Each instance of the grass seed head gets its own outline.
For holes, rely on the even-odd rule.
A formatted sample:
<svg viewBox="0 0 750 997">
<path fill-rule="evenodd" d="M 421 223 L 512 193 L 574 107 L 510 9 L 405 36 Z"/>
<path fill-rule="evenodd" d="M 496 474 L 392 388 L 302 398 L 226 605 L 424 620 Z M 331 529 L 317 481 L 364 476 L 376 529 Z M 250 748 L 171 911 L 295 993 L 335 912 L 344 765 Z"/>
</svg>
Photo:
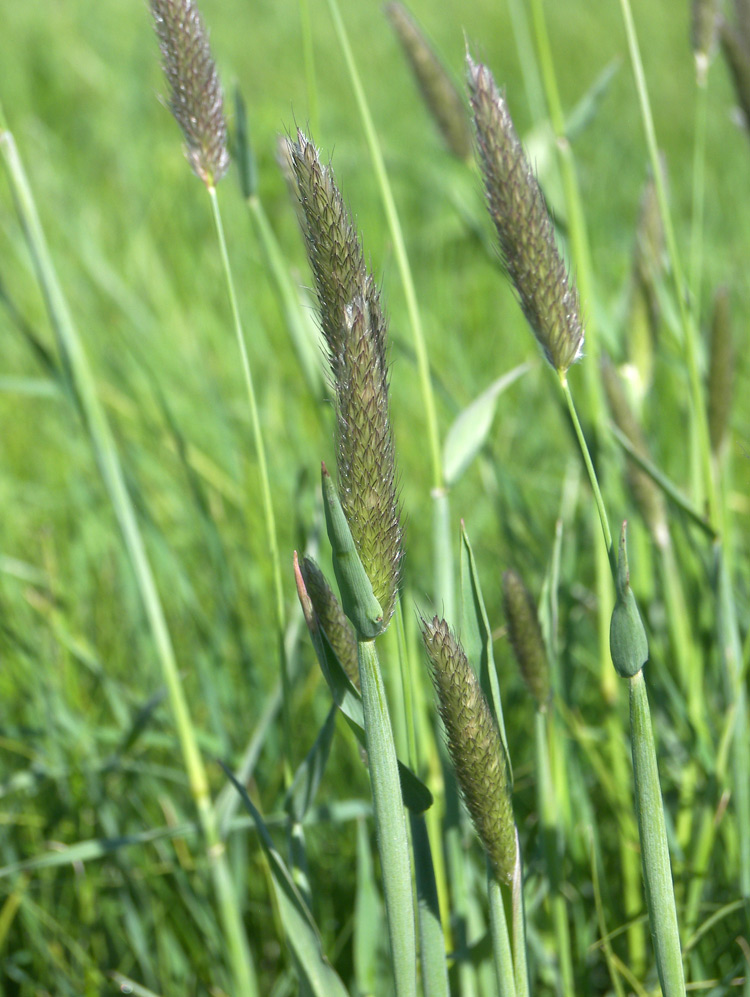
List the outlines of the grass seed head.
<svg viewBox="0 0 750 997">
<path fill-rule="evenodd" d="M 448 747 L 462 794 L 473 823 L 488 856 L 499 879 L 506 884 L 511 884 L 516 862 L 516 834 L 505 754 L 496 724 L 475 674 L 468 661 L 461 645 L 444 620 L 435 617 L 432 621 L 422 620 L 422 635 L 431 665 L 433 682 L 438 696 L 438 709 L 444 725 Z"/>
<path fill-rule="evenodd" d="M 356 635 L 339 602 L 318 565 L 312 558 L 305 556 L 299 566 L 308 595 L 312 603 L 313 608 L 333 650 L 352 683 L 359 689 L 359 676 L 357 642 Z"/>
<path fill-rule="evenodd" d="M 562 375 L 581 354 L 584 336 L 576 287 L 568 274 L 555 242 L 554 230 L 542 191 L 517 135 L 503 95 L 498 89 L 489 69 L 467 57 L 469 94 L 474 120 L 477 149 L 490 213 L 498 234 L 503 262 L 516 291 L 524 314 L 550 363 Z"/>
<path fill-rule="evenodd" d="M 209 187 L 213 187 L 226 173 L 229 163 L 226 122 L 224 115 L 222 88 L 210 48 L 208 34 L 194 0 L 151 0 L 151 7 L 163 60 L 163 67 L 170 90 L 168 105 L 183 134 L 187 158 L 195 174 Z"/>
<path fill-rule="evenodd" d="M 323 331 L 332 374 L 337 418 L 337 459 L 339 496 L 355 545 L 383 614 L 384 627 L 395 610 L 403 551 L 396 484 L 395 453 L 388 406 L 387 324 L 381 307 L 378 287 L 365 265 L 361 245 L 330 168 L 322 164 L 315 146 L 298 130 L 297 140 L 288 144 L 301 207 L 309 259 L 314 276 Z"/>
<path fill-rule="evenodd" d="M 470 160 L 472 152 L 472 138 L 469 120 L 463 100 L 447 70 L 406 8 L 401 3 L 393 2 L 386 5 L 386 13 L 397 35 L 425 102 L 450 152 L 460 160 Z"/>
<path fill-rule="evenodd" d="M 550 692 L 549 665 L 535 603 L 519 574 L 512 570 L 506 570 L 503 575 L 504 606 L 510 640 L 523 677 L 537 704 L 538 710 L 545 711 L 549 702 Z"/>
</svg>

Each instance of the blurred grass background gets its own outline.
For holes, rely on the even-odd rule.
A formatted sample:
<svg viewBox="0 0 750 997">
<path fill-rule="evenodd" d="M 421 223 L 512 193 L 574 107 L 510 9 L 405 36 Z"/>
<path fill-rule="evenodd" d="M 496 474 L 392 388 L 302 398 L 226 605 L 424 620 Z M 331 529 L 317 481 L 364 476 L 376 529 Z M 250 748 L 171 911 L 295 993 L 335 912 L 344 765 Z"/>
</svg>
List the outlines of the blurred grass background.
<svg viewBox="0 0 750 997">
<path fill-rule="evenodd" d="M 191 706 L 206 757 L 239 758 L 276 680 L 271 577 L 245 399 L 207 201 L 183 160 L 177 128 L 158 97 L 165 90 L 147 8 L 121 1 L 16 4 L 3 0 L 0 97 L 29 173 L 56 263 L 113 423 L 171 626 Z M 121 971 L 164 993 L 219 993 L 221 946 L 194 835 L 114 850 L 94 861 L 10 876 L 11 864 L 92 839 L 112 839 L 194 819 L 148 630 L 114 518 L 75 411 L 58 385 L 52 336 L 4 179 L 0 184 L 0 334 L 4 348 L 0 383 L 0 852 L 0 973 L 9 993 L 108 993 L 107 971 Z M 481 241 L 467 231 L 445 192 L 456 174 L 470 205 L 480 186 L 444 153 L 379 4 L 348 4 L 343 11 L 393 183 L 412 263 L 438 394 L 441 430 L 495 378 L 538 353 L 507 285 Z M 646 152 L 618 6 L 569 0 L 546 6 L 563 107 L 570 111 L 609 64 L 620 66 L 575 149 L 596 271 L 597 298 L 583 303 L 615 359 L 622 359 L 622 326 Z M 475 463 L 453 491 L 452 512 L 471 532 L 493 626 L 500 626 L 500 574 L 506 566 L 520 567 L 538 592 L 546 567 L 573 445 L 547 371 L 540 362 L 500 399 L 485 463 Z M 393 418 L 407 528 L 406 590 L 424 601 L 431 590 L 428 460 L 403 296 L 350 86 L 325 4 L 311 4 L 320 123 L 314 139 L 330 155 L 391 313 Z M 329 417 L 308 394 L 233 172 L 219 188 L 259 395 L 284 563 L 316 533 L 318 461 L 333 458 Z M 275 159 L 277 135 L 309 122 L 298 6 L 291 3 L 204 0 L 201 6 L 227 92 L 237 81 L 246 100 L 262 200 L 301 285 L 310 284 L 295 214 Z M 705 324 L 714 287 L 729 285 L 738 353 L 730 505 L 735 513 L 738 601 L 743 632 L 747 624 L 748 407 L 749 141 L 731 118 L 733 97 L 724 64 L 718 59 L 710 76 L 703 294 Z M 638 3 L 634 7 L 683 259 L 688 257 L 695 86 L 687 4 Z M 505 4 L 414 1 L 410 8 L 460 80 L 465 39 L 502 82 L 521 135 L 533 129 Z M 596 736 L 598 662 L 590 601 L 592 561 L 585 529 L 564 550 L 566 645 L 571 666 L 568 695 Z M 353 826 L 335 822 L 309 834 L 326 948 L 348 965 L 354 854 Z M 659 465 L 683 487 L 691 478 L 683 430 L 688 390 L 674 337 L 664 329 L 646 418 Z M 262 865 L 246 835 L 235 834 L 231 847 L 265 987 L 286 978 Z M 330 702 L 305 641 L 294 693 L 295 765 L 310 747 Z M 532 713 L 513 669 L 507 669 L 506 708 L 518 782 L 520 823 L 534 811 L 523 731 Z M 337 739 L 320 801 L 368 797 L 366 775 L 348 741 Z M 279 724 L 267 733 L 252 789 L 269 814 L 279 806 Z M 667 799 L 676 792 L 684 753 L 658 681 L 654 690 L 662 729 Z M 637 538 L 632 571 L 650 598 L 656 650 L 660 649 L 659 601 L 638 569 Z M 633 513 L 615 476 L 607 482 L 615 515 Z M 699 627 L 708 614 L 696 577 L 686 577 Z M 217 765 L 210 766 L 215 794 L 226 781 Z M 296 602 L 290 569 L 286 578 L 287 606 Z M 687 560 L 702 560 L 686 532 Z"/>
</svg>

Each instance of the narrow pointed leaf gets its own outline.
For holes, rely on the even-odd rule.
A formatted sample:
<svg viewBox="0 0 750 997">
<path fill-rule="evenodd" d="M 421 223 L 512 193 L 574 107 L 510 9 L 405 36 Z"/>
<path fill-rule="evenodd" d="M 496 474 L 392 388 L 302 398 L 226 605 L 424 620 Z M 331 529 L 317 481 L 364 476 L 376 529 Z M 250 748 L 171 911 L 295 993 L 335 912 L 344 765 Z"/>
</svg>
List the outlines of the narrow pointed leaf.
<svg viewBox="0 0 750 997">
<path fill-rule="evenodd" d="M 312 747 L 298 768 L 286 797 L 285 808 L 295 822 L 302 823 L 316 796 L 326 765 L 335 729 L 336 710 L 335 705 L 330 711 Z"/>
<path fill-rule="evenodd" d="M 268 831 L 261 815 L 250 799 L 245 789 L 235 778 L 229 769 L 221 762 L 225 773 L 239 794 L 245 807 L 255 822 L 259 837 L 268 861 L 287 941 L 294 954 L 297 967 L 302 977 L 301 983 L 316 997 L 348 997 L 347 991 L 338 975 L 325 957 L 317 927 Z"/>
<path fill-rule="evenodd" d="M 492 636 L 473 553 L 465 527 L 462 522 L 461 539 L 461 641 L 469 660 L 478 671 L 483 692 L 491 704 L 504 750 L 511 787 L 513 782 L 512 766 L 508 746 L 501 700 L 492 646 Z"/>
<path fill-rule="evenodd" d="M 454 484 L 461 476 L 481 449 L 489 434 L 495 414 L 498 396 L 530 368 L 531 364 L 523 363 L 499 378 L 460 413 L 450 428 L 446 437 L 443 450 L 443 459 L 445 479 L 449 486 Z"/>
</svg>

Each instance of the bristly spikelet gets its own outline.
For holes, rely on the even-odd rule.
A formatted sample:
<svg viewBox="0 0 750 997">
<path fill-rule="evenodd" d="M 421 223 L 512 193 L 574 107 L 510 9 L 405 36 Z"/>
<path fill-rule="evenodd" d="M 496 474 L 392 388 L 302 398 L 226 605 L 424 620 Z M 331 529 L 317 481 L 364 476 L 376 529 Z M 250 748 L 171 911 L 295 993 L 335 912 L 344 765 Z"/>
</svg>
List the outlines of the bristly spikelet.
<svg viewBox="0 0 750 997">
<path fill-rule="evenodd" d="M 308 595 L 312 603 L 313 608 L 335 654 L 352 683 L 358 688 L 360 684 L 356 634 L 346 617 L 338 600 L 328 584 L 322 571 L 313 559 L 305 556 L 299 566 Z"/>
<path fill-rule="evenodd" d="M 503 262 L 516 291 L 523 311 L 548 360 L 562 375 L 581 354 L 584 336 L 576 286 L 570 278 L 556 245 L 553 226 L 542 192 L 515 131 L 504 97 L 498 89 L 490 71 L 467 56 L 469 96 L 473 113 L 477 147 L 490 213 L 498 234 Z"/>
<path fill-rule="evenodd" d="M 511 569 L 503 573 L 503 598 L 505 614 L 508 626 L 509 638 L 523 677 L 537 704 L 537 710 L 546 711 L 550 695 L 549 665 L 536 607 L 532 598 L 519 574 Z"/>
<path fill-rule="evenodd" d="M 194 0 L 151 0 L 151 7 L 163 60 L 163 68 L 170 88 L 169 107 L 183 134 L 187 159 L 195 173 L 209 189 L 221 180 L 228 168 L 227 131 L 223 105 L 223 93 L 217 70 L 211 54 L 208 34 Z"/>
<path fill-rule="evenodd" d="M 710 346 L 710 357 L 708 387 L 708 416 L 711 447 L 714 454 L 720 453 L 729 425 L 732 405 L 735 357 L 732 339 L 728 291 L 726 287 L 722 287 L 715 293 Z"/>
<path fill-rule="evenodd" d="M 332 373 L 337 415 L 337 459 L 339 496 L 357 551 L 383 613 L 384 627 L 395 610 L 402 556 L 402 537 L 396 488 L 395 454 L 388 409 L 388 366 L 386 352 L 387 325 L 381 308 L 378 287 L 365 265 L 362 248 L 330 168 L 322 165 L 315 146 L 298 130 L 297 141 L 288 143 L 303 215 L 308 254 L 315 281 L 321 322 Z"/>
<path fill-rule="evenodd" d="M 386 4 L 386 14 L 395 30 L 418 85 L 423 98 L 450 152 L 459 159 L 468 160 L 472 153 L 472 141 L 470 125 L 465 105 L 448 72 L 403 4 L 394 2 Z"/>
<path fill-rule="evenodd" d="M 423 638 L 432 668 L 432 676 L 438 699 L 438 709 L 444 725 L 448 747 L 462 794 L 475 828 L 499 880 L 507 884 L 512 882 L 516 861 L 516 834 L 505 754 L 496 724 L 478 681 L 459 642 L 444 621 L 436 617 L 430 622 L 422 620 Z"/>
</svg>

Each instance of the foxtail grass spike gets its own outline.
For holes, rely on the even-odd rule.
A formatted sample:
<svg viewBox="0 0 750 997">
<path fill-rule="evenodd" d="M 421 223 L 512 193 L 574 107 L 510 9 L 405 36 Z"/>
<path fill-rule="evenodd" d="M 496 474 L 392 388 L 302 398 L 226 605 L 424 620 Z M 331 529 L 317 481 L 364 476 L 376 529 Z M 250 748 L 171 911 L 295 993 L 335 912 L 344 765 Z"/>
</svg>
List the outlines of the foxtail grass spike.
<svg viewBox="0 0 750 997">
<path fill-rule="evenodd" d="M 697 79 L 700 85 L 704 85 L 710 64 L 716 51 L 720 13 L 720 0 L 693 0 L 692 7 L 691 34 L 691 42 L 695 59 Z"/>
<path fill-rule="evenodd" d="M 610 627 L 610 650 L 614 666 L 620 677 L 631 678 L 640 672 L 648 659 L 649 653 L 646 633 L 630 583 L 626 544 L 626 522 L 623 522 L 620 540 L 616 582 L 617 596 Z"/>
<path fill-rule="evenodd" d="M 338 493 L 357 553 L 382 611 L 382 630 L 395 610 L 403 551 L 396 486 L 395 451 L 388 412 L 388 368 L 386 352 L 387 325 L 380 304 L 378 287 L 365 265 L 360 243 L 330 169 L 322 165 L 316 148 L 298 130 L 297 141 L 289 144 L 291 160 L 304 218 L 308 254 L 316 285 L 322 327 L 332 373 L 337 419 L 337 443 Z"/>
<path fill-rule="evenodd" d="M 504 607 L 510 641 L 524 679 L 537 704 L 537 708 L 542 711 L 546 710 L 550 696 L 549 664 L 535 603 L 519 574 L 511 569 L 503 573 L 503 595 Z"/>
<path fill-rule="evenodd" d="M 516 861 L 516 834 L 505 754 L 491 710 L 483 694 L 477 678 L 459 642 L 444 620 L 435 617 L 432 621 L 422 621 L 423 638 L 430 661 L 433 681 L 438 697 L 438 709 L 445 728 L 448 747 L 464 800 L 479 837 L 500 881 L 508 885 L 512 884 Z"/>
<path fill-rule="evenodd" d="M 627 464 L 627 480 L 637 506 L 657 545 L 662 548 L 669 542 L 669 537 L 666 508 L 662 493 L 651 477 L 630 459 Z M 629 441 L 636 452 L 646 460 L 650 460 L 649 450 L 641 427 L 628 401 L 622 381 L 610 358 L 603 356 L 601 365 L 603 382 L 613 421 L 620 431 Z"/>
<path fill-rule="evenodd" d="M 498 234 L 503 262 L 517 293 L 522 310 L 549 362 L 562 375 L 581 354 L 584 337 L 576 285 L 569 276 L 556 244 L 553 225 L 539 184 L 516 133 L 504 96 L 498 88 L 489 69 L 467 57 L 469 94 L 473 113 L 477 148 L 490 213 Z"/>
<path fill-rule="evenodd" d="M 708 410 L 709 430 L 712 452 L 717 455 L 720 451 L 729 425 L 733 394 L 733 379 L 735 358 L 732 340 L 728 291 L 725 287 L 719 289 L 715 295 L 711 334 L 708 391 Z"/>
<path fill-rule="evenodd" d="M 398 38 L 418 85 L 423 98 L 437 126 L 448 149 L 453 155 L 462 160 L 470 159 L 472 152 L 472 139 L 469 118 L 462 98 L 444 65 L 435 53 L 417 24 L 405 6 L 397 1 L 386 5 L 386 14 Z"/>
<path fill-rule="evenodd" d="M 187 158 L 194 172 L 208 188 L 214 187 L 228 170 L 227 132 L 220 79 L 210 50 L 208 33 L 194 0 L 151 0 L 151 8 L 162 54 L 164 71 L 170 90 L 168 105 L 183 134 Z"/>
</svg>

